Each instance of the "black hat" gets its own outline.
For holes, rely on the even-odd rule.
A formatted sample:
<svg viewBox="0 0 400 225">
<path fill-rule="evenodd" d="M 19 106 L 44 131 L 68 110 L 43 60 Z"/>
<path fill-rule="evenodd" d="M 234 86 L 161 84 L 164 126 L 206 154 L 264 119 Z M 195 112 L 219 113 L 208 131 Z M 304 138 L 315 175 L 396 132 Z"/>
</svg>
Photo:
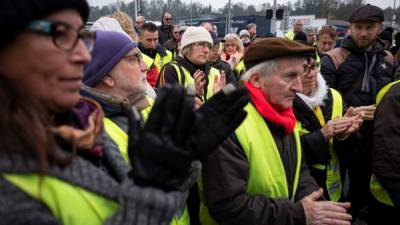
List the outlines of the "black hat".
<svg viewBox="0 0 400 225">
<path fill-rule="evenodd" d="M 307 35 L 302 31 L 300 31 L 296 33 L 293 39 L 295 41 L 299 42 L 303 44 L 307 44 Z"/>
<path fill-rule="evenodd" d="M 392 33 L 389 31 L 383 30 L 385 31 L 383 31 L 378 35 L 380 39 L 381 38 L 383 40 L 387 41 L 391 44 L 392 44 L 393 38 Z"/>
<path fill-rule="evenodd" d="M 0 0 L 0 26 L 3 32 L 0 36 L 0 49 L 2 49 L 12 42 L 16 36 L 25 29 L 29 22 L 45 17 L 55 12 L 65 9 L 76 9 L 79 13 L 85 23 L 88 18 L 89 12 L 89 8 L 88 3 L 84 0 Z"/>
<path fill-rule="evenodd" d="M 272 37 L 270 38 L 264 38 L 254 43 L 249 47 L 245 53 L 244 58 L 244 63 L 247 70 L 256 65 L 264 61 L 278 58 L 283 57 L 295 56 L 302 57 L 315 57 L 316 48 L 312 47 L 293 41 L 282 38 L 276 37 Z"/>
<path fill-rule="evenodd" d="M 383 22 L 384 20 L 384 14 L 382 9 L 378 7 L 373 5 L 367 4 L 367 5 L 359 7 L 353 11 L 349 19 L 350 24 L 351 23 L 359 21 L 364 21 L 379 22 Z"/>
</svg>

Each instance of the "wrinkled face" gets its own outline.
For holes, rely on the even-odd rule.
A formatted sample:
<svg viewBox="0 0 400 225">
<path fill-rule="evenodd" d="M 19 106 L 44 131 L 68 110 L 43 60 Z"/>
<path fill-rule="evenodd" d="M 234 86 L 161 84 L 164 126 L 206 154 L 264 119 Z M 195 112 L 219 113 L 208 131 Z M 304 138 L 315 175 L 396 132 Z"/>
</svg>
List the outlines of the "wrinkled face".
<svg viewBox="0 0 400 225">
<path fill-rule="evenodd" d="M 163 19 L 163 24 L 169 26 L 172 24 L 172 15 L 169 13 L 165 13 Z"/>
<path fill-rule="evenodd" d="M 258 85 L 262 90 L 265 96 L 269 103 L 273 105 L 275 109 L 279 110 L 286 109 L 292 107 L 295 96 L 297 92 L 301 92 L 302 90 L 301 76 L 304 74 L 305 66 L 305 60 L 302 58 L 285 58 L 278 61 L 278 68 L 276 72 L 265 77 L 260 76 L 259 80 Z"/>
<path fill-rule="evenodd" d="M 226 54 L 231 55 L 235 54 L 238 50 L 238 46 L 236 41 L 233 39 L 227 39 L 224 45 Z"/>
<path fill-rule="evenodd" d="M 302 93 L 305 95 L 309 95 L 317 86 L 317 82 L 318 66 L 319 66 L 317 62 L 316 63 L 314 59 L 311 59 L 308 66 L 307 73 L 305 73 L 302 77 L 301 75 L 301 80 L 303 88 L 303 89 Z"/>
<path fill-rule="evenodd" d="M 208 56 L 210 51 L 211 47 L 210 43 L 204 42 L 196 42 L 191 45 L 191 49 L 186 57 L 190 60 L 189 61 L 196 65 L 202 65 L 206 63 L 207 63 Z"/>
<path fill-rule="evenodd" d="M 377 37 L 378 35 L 381 31 L 382 27 L 382 23 L 376 22 L 366 22 L 361 21 L 359 22 L 355 22 L 351 24 L 350 28 L 351 32 L 351 36 L 354 42 L 358 48 L 366 48 L 370 47 Z"/>
<path fill-rule="evenodd" d="M 135 21 L 135 25 L 136 29 L 140 30 L 143 26 L 145 22 L 145 21 L 144 17 L 140 16 L 138 16 Z"/>
<path fill-rule="evenodd" d="M 302 30 L 303 28 L 303 23 L 300 21 L 296 21 L 293 25 L 294 32 L 298 32 Z"/>
<path fill-rule="evenodd" d="M 17 83 L 21 90 L 27 95 L 31 96 L 36 99 L 51 113 L 61 112 L 73 106 L 79 101 L 80 95 L 79 93 L 83 74 L 84 65 L 90 61 L 91 57 L 83 41 L 80 38 L 76 45 L 71 51 L 62 50 L 53 43 L 51 35 L 41 34 L 31 31 L 23 31 L 14 41 L 9 47 L 0 53 L 0 71 L 7 77 Z M 44 20 L 62 22 L 68 24 L 77 30 L 83 26 L 83 22 L 78 12 L 74 10 L 61 10 L 42 19 Z"/>
<path fill-rule="evenodd" d="M 112 70 L 110 73 L 111 78 L 113 78 L 115 82 L 114 88 L 119 95 L 126 98 L 131 99 L 139 95 L 144 95 L 146 88 L 146 73 L 145 73 L 148 68 L 140 56 L 140 51 L 136 48 L 128 52 L 118 63 Z"/>
<path fill-rule="evenodd" d="M 325 33 L 319 36 L 317 42 L 316 42 L 319 53 L 320 52 L 324 54 L 331 50 L 335 47 L 336 43 L 336 42 L 330 35 Z"/>
<path fill-rule="evenodd" d="M 151 32 L 146 30 L 144 30 L 141 35 L 140 37 L 140 41 L 142 44 L 144 48 L 151 49 L 156 49 L 158 42 L 158 31 Z"/>
</svg>

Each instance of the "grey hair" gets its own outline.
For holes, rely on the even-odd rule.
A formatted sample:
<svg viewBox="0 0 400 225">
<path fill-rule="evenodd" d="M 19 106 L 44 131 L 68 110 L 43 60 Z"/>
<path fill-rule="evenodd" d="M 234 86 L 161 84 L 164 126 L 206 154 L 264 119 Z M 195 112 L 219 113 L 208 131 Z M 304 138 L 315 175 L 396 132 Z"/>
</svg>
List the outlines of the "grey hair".
<svg viewBox="0 0 400 225">
<path fill-rule="evenodd" d="M 250 79 L 252 74 L 258 74 L 262 77 L 267 77 L 272 74 L 276 72 L 278 69 L 278 61 L 277 59 L 274 59 L 270 60 L 264 61 L 254 66 L 248 70 L 246 72 L 242 77 L 241 80 L 246 81 Z"/>
<path fill-rule="evenodd" d="M 189 44 L 191 45 L 184 47 L 186 48 L 181 49 L 179 54 L 182 56 L 186 56 L 189 55 L 192 49 L 192 44 Z"/>
</svg>

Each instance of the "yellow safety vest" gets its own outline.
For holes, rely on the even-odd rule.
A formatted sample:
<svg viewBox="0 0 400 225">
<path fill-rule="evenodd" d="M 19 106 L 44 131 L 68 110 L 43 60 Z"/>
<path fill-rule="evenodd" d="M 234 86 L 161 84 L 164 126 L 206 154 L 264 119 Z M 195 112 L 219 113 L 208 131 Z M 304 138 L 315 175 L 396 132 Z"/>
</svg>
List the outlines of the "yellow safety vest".
<svg viewBox="0 0 400 225">
<path fill-rule="evenodd" d="M 293 32 L 295 31 L 289 31 L 285 36 L 286 38 L 290 40 L 294 40 L 295 33 Z"/>
<path fill-rule="evenodd" d="M 380 183 L 374 174 L 373 173 L 370 182 L 370 189 L 372 194 L 378 201 L 387 205 L 395 207 L 394 206 L 394 204 L 388 193 Z M 384 96 L 390 89 L 394 84 L 400 83 L 400 79 L 399 81 L 395 81 L 388 84 L 379 91 L 376 98 L 376 105 L 378 106 L 380 102 Z"/>
<path fill-rule="evenodd" d="M 153 64 L 157 67 L 157 71 L 160 72 L 163 66 L 168 63 L 172 61 L 173 57 L 171 52 L 168 50 L 166 50 L 167 55 L 166 55 L 162 57 L 161 56 L 159 53 L 157 53 L 154 59 L 147 55 L 143 53 L 141 53 L 143 58 L 143 60 L 150 69 Z"/>
<path fill-rule="evenodd" d="M 243 75 L 244 74 L 246 70 L 244 62 L 244 58 L 242 57 L 239 62 L 235 67 L 234 69 L 237 76 L 238 76 L 237 79 L 240 79 L 241 75 Z"/>
<path fill-rule="evenodd" d="M 116 143 L 121 154 L 125 160 L 125 161 L 129 162 L 128 145 L 128 135 L 116 124 L 111 120 L 108 118 L 104 117 L 103 120 L 104 122 L 104 126 L 105 130 L 112 140 Z M 187 209 L 187 207 L 185 207 L 184 211 L 180 218 L 174 217 L 170 224 L 171 225 L 190 225 L 190 218 Z M 154 103 L 154 100 L 149 99 L 150 105 L 146 108 L 141 111 L 144 121 L 147 121 L 149 115 L 151 111 L 151 109 Z"/>
<path fill-rule="evenodd" d="M 13 174 L 3 173 L 2 176 L 8 181 L 23 191 L 31 197 L 45 204 L 50 210 L 54 217 L 58 219 L 62 225 L 100 225 L 104 224 L 106 220 L 116 213 L 119 207 L 118 203 L 112 200 L 99 195 L 57 178 L 49 176 L 41 176 L 37 174 Z"/>
<path fill-rule="evenodd" d="M 176 72 L 178 77 L 179 83 L 186 87 L 188 87 L 192 85 L 194 86 L 194 78 L 193 78 L 188 70 L 182 66 L 180 66 L 175 63 L 171 63 L 171 64 L 174 68 Z M 212 67 L 211 68 L 211 69 L 208 76 L 209 81 L 208 82 L 206 100 L 212 97 L 213 95 L 213 87 L 215 79 L 220 76 L 220 74 L 218 70 Z M 183 75 L 181 74 L 181 70 L 183 71 Z"/>
<path fill-rule="evenodd" d="M 235 132 L 239 142 L 245 152 L 247 158 L 249 163 L 249 177 L 247 187 L 247 192 L 250 195 L 261 195 L 272 198 L 288 199 L 294 202 L 294 200 L 298 186 L 302 157 L 302 153 L 299 132 L 299 128 L 296 126 L 293 133 L 296 141 L 296 150 L 297 160 L 293 188 L 291 195 L 289 195 L 286 174 L 281 158 L 280 154 L 273 137 L 263 117 L 257 111 L 253 105 L 249 103 L 245 108 L 248 114 L 244 121 Z M 218 224 L 212 218 L 209 213 L 204 200 L 203 184 L 199 182 L 200 206 L 200 218 L 202 225 L 214 225 Z"/>
<path fill-rule="evenodd" d="M 342 191 L 342 186 L 340 172 L 340 166 L 338 158 L 336 153 L 333 148 L 333 137 L 329 141 L 329 149 L 330 159 L 327 165 L 317 164 L 311 166 L 316 169 L 322 170 L 326 170 L 326 185 L 329 196 L 332 201 L 337 201 L 340 199 Z M 331 88 L 330 89 L 332 94 L 333 100 L 333 105 L 332 110 L 331 119 L 338 117 L 342 117 L 343 111 L 342 102 L 342 98 L 339 92 Z M 315 113 L 322 127 L 326 124 L 320 107 L 316 107 Z M 301 135 L 309 133 L 309 131 L 302 127 Z"/>
</svg>

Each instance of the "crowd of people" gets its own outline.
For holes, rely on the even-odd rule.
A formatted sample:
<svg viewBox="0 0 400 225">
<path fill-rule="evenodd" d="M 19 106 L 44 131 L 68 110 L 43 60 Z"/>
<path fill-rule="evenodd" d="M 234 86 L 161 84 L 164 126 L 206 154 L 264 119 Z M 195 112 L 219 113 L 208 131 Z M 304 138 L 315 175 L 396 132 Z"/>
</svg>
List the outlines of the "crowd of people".
<svg viewBox="0 0 400 225">
<path fill-rule="evenodd" d="M 268 35 L 257 37 L 257 24 L 250 24 L 237 34 L 232 32 L 219 39 L 212 24 L 207 22 L 191 27 L 175 25 L 172 12 L 162 14 L 162 24 L 158 27 L 141 16 L 132 19 L 121 11 L 97 20 L 89 30 L 84 30 L 90 9 L 86 0 L 2 0 L 0 4 L 1 25 L 5 31 L 0 37 L 0 137 L 0 225 L 112 224 L 149 225 L 240 225 L 247 224 L 304 225 L 397 224 L 400 210 L 399 149 L 400 124 L 399 119 L 400 99 L 399 84 L 400 34 L 393 35 L 393 29 L 383 29 L 384 13 L 379 7 L 368 4 L 355 9 L 349 18 L 350 26 L 347 37 L 339 41 L 334 27 L 324 26 L 315 34 L 313 30 L 304 29 L 301 20 L 294 22 L 294 29 L 283 38 Z"/>
</svg>

